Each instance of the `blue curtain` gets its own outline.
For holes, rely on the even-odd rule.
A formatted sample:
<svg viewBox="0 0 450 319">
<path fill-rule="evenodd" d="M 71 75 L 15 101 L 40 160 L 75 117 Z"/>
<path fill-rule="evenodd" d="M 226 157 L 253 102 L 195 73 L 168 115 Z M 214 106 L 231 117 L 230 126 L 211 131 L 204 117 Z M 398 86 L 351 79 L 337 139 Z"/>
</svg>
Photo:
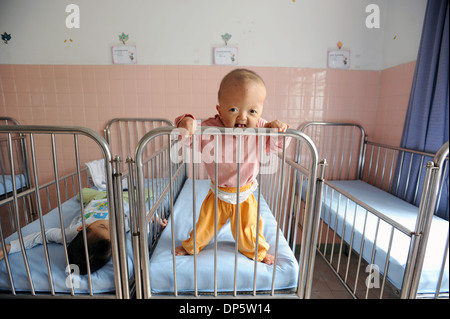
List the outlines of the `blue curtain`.
<svg viewBox="0 0 450 319">
<path fill-rule="evenodd" d="M 429 0 L 427 5 L 418 56 L 402 138 L 401 147 L 432 153 L 436 152 L 449 138 L 449 4 L 449 0 Z M 449 216 L 448 199 L 448 171 L 447 173 L 446 183 L 444 183 L 437 215 L 448 220 Z M 412 164 L 413 171 L 419 171 L 421 162 L 413 159 Z M 409 189 L 406 200 L 411 202 L 415 189 Z M 409 158 L 405 158 L 405 162 L 409 163 Z M 400 189 L 404 189 L 405 185 L 400 185 Z M 409 183 L 416 182 L 410 179 Z M 420 177 L 423 181 L 424 174 Z"/>
</svg>

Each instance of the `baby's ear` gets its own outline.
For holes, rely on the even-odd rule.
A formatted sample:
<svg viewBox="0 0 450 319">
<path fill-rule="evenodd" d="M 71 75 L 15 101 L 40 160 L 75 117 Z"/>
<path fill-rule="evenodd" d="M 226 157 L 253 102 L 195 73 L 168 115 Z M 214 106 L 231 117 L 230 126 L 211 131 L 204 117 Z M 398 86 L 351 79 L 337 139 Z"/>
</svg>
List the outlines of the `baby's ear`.
<svg viewBox="0 0 450 319">
<path fill-rule="evenodd" d="M 83 227 L 83 225 L 80 225 L 77 229 L 78 232 L 82 231 Z M 86 230 L 89 226 L 89 224 L 86 224 Z"/>
</svg>

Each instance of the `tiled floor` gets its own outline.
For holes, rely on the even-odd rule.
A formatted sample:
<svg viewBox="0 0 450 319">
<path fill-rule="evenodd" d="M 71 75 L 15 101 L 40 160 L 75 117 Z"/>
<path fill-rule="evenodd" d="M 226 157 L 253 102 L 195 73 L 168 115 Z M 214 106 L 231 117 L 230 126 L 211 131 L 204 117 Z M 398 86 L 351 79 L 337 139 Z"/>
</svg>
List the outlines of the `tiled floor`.
<svg viewBox="0 0 450 319">
<path fill-rule="evenodd" d="M 312 299 L 353 299 L 352 295 L 347 290 L 328 265 L 318 253 L 316 258 L 311 296 Z M 394 299 L 398 298 L 397 293 L 387 285 L 384 286 L 383 299 Z M 362 289 L 357 291 L 358 298 L 365 298 L 366 288 L 364 282 L 365 278 L 360 279 L 361 283 L 357 285 Z M 380 288 L 373 288 L 369 290 L 368 299 L 375 299 L 379 298 L 380 292 Z M 357 261 L 357 258 L 353 259 Z"/>
</svg>

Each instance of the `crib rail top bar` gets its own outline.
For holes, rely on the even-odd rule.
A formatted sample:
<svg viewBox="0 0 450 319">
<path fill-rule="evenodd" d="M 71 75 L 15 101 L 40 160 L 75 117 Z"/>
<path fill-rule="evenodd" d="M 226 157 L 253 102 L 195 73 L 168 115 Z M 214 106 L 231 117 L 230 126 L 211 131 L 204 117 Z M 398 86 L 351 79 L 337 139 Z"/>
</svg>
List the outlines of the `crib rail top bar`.
<svg viewBox="0 0 450 319">
<path fill-rule="evenodd" d="M 315 145 L 309 136 L 297 130 L 292 129 L 288 129 L 284 132 L 279 132 L 270 128 L 231 128 L 208 126 L 202 126 L 197 128 L 193 135 L 224 135 L 247 136 L 266 136 L 291 137 L 303 140 L 311 148 L 312 152 L 311 156 L 317 160 L 318 154 Z M 157 136 L 170 134 L 175 135 L 182 135 L 182 129 L 175 127 L 166 126 L 168 127 L 162 127 L 156 128 L 146 133 L 137 145 L 137 149 L 143 149 L 148 142 L 148 141 Z"/>
<path fill-rule="evenodd" d="M 20 125 L 20 123 L 15 119 L 11 117 L 1 116 L 0 117 L 0 121 L 11 122 L 13 123 L 9 125 Z M 4 125 L 3 123 L 2 125 Z"/>
<path fill-rule="evenodd" d="M 310 126 L 354 126 L 360 129 L 362 133 L 362 136 L 365 136 L 365 132 L 364 128 L 360 125 L 356 123 L 344 122 L 343 123 L 337 122 L 325 122 L 314 121 L 305 123 L 299 125 L 298 130 L 302 132 L 304 132 L 305 129 Z"/>
<path fill-rule="evenodd" d="M 294 129 L 288 129 L 284 132 L 278 132 L 273 129 L 267 128 L 244 128 L 246 129 L 238 128 L 231 128 L 207 126 L 200 126 L 194 133 L 194 135 L 223 135 L 246 136 L 263 136 L 292 137 L 298 140 L 302 140 L 308 147 L 311 157 L 311 165 L 314 169 L 314 176 L 316 173 L 315 169 L 319 161 L 319 157 L 317 149 L 311 138 L 306 134 Z M 135 157 L 137 166 L 142 166 L 144 158 L 143 153 L 146 146 L 152 139 L 162 135 L 182 135 L 182 130 L 176 127 L 165 126 L 153 129 L 144 135 L 138 143 L 136 147 Z"/>
<path fill-rule="evenodd" d="M 367 144 L 372 146 L 379 147 L 392 150 L 406 152 L 423 156 L 425 156 L 433 158 L 440 152 L 445 154 L 445 146 L 447 143 L 447 149 L 448 147 L 448 142 L 441 147 L 442 151 L 440 150 L 436 153 L 432 153 L 424 152 L 406 148 L 404 148 L 378 143 L 367 141 Z M 448 157 L 448 150 L 445 156 L 444 154 L 442 161 L 449 158 Z"/>
<path fill-rule="evenodd" d="M 73 126 L 59 126 L 37 125 L 18 125 L 14 126 L 6 125 L 0 125 L 0 133 L 26 133 L 49 134 L 55 133 L 64 134 L 79 134 L 87 136 L 91 138 L 97 142 L 102 149 L 105 155 L 107 160 L 110 161 L 112 157 L 110 152 L 109 147 L 104 138 L 98 133 L 91 129 L 85 127 Z"/>
<path fill-rule="evenodd" d="M 324 181 L 324 184 L 333 189 L 339 194 L 341 194 L 353 202 L 358 206 L 362 207 L 365 210 L 369 212 L 378 218 L 384 221 L 410 237 L 414 232 L 414 231 L 396 221 L 382 213 L 365 203 L 333 184 L 328 181 Z"/>
<path fill-rule="evenodd" d="M 145 122 L 149 121 L 156 122 L 164 122 L 170 125 L 170 126 L 174 126 L 174 123 L 171 121 L 167 119 L 163 118 L 114 118 L 107 123 L 105 130 L 109 130 L 114 123 L 117 122 Z"/>
</svg>

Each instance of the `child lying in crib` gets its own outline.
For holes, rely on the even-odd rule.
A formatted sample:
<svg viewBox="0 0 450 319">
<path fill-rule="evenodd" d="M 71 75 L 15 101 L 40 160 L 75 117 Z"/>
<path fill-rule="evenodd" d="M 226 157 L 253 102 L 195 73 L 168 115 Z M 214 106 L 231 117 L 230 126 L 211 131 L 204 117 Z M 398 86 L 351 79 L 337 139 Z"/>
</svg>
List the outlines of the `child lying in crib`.
<svg viewBox="0 0 450 319">
<path fill-rule="evenodd" d="M 267 253 L 269 246 L 262 233 L 262 221 L 260 221 L 260 232 L 256 235 L 257 211 L 257 202 L 253 194 L 257 184 L 256 179 L 259 169 L 259 160 L 248 162 L 248 154 L 244 154 L 245 163 L 241 163 L 240 174 L 240 192 L 239 222 L 236 219 L 236 200 L 232 203 L 226 202 L 221 194 L 237 193 L 237 164 L 223 161 L 218 164 L 218 181 L 214 181 L 214 163 L 205 163 L 209 175 L 212 182 L 218 184 L 218 229 L 220 229 L 230 217 L 233 235 L 236 239 L 236 221 L 239 226 L 239 239 L 238 250 L 252 260 L 255 256 L 256 238 L 259 238 L 257 259 L 269 265 L 274 264 L 274 256 Z M 210 126 L 236 128 L 256 128 L 261 127 L 278 129 L 279 132 L 284 132 L 289 126 L 278 120 L 268 122 L 261 117 L 266 96 L 266 87 L 261 77 L 253 71 L 244 69 L 237 69 L 227 74 L 221 81 L 218 96 L 217 115 L 202 122 L 201 126 Z M 196 226 L 197 246 L 197 253 L 208 244 L 214 235 L 214 190 L 212 186 L 202 205 Z M 178 127 L 187 130 L 187 135 L 192 135 L 196 128 L 195 117 L 189 113 L 176 118 L 175 123 Z M 176 255 L 194 254 L 193 235 L 191 230 L 190 237 L 182 242 L 182 246 L 178 246 L 175 251 Z M 270 152 L 277 152 L 282 150 L 282 139 L 274 139 L 277 143 L 268 143 Z M 203 151 L 206 141 L 202 138 L 201 150 Z M 225 149 L 225 142 L 221 145 Z"/>
<path fill-rule="evenodd" d="M 93 273 L 105 265 L 109 260 L 111 256 L 110 227 L 107 199 L 96 199 L 89 202 L 85 209 L 84 215 L 85 219 L 87 243 L 88 245 L 90 271 Z M 77 216 L 71 222 L 69 226 L 65 228 L 65 234 L 66 242 L 69 243 L 67 248 L 69 264 L 74 264 L 78 266 L 79 275 L 83 275 L 87 274 L 87 264 L 86 262 L 81 217 Z M 38 245 L 43 243 L 42 232 L 35 232 L 23 238 L 25 249 L 30 249 Z M 63 244 L 62 233 L 60 228 L 50 228 L 45 230 L 46 242 Z M 21 251 L 19 240 L 15 239 L 5 246 L 8 254 L 19 252 Z M 167 225 L 167 219 L 161 219 L 160 223 L 163 228 Z M 0 260 L 4 259 L 4 252 L 0 246 Z"/>
</svg>

